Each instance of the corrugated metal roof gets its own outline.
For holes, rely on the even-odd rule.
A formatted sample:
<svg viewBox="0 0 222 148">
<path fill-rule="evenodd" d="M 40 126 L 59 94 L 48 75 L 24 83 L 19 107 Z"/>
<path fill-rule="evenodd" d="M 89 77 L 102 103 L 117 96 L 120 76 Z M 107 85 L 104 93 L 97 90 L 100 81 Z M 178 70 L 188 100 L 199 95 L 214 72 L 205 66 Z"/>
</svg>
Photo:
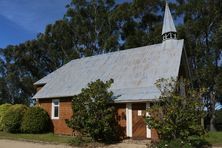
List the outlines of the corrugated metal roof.
<svg viewBox="0 0 222 148">
<path fill-rule="evenodd" d="M 116 102 L 126 102 L 137 101 L 152 100 L 158 98 L 160 94 L 154 83 L 161 78 L 165 78 L 176 77 L 178 76 L 183 46 L 183 40 L 167 40 L 162 43 L 158 44 L 120 51 L 74 60 L 63 66 L 54 72 L 50 74 L 42 79 L 36 82 L 35 85 L 42 84 L 46 83 L 44 87 L 37 92 L 33 98 L 53 98 L 73 96 L 81 92 L 81 89 L 87 86 L 88 83 L 94 81 L 98 79 L 105 81 L 110 79 L 114 79 L 114 82 L 109 90 L 113 91 L 115 96 L 119 96 L 116 100 Z"/>
<path fill-rule="evenodd" d="M 168 3 L 166 3 L 165 11 L 164 18 L 163 26 L 162 31 L 162 35 L 169 32 L 176 32 L 176 30 L 172 16 L 169 8 Z"/>
</svg>

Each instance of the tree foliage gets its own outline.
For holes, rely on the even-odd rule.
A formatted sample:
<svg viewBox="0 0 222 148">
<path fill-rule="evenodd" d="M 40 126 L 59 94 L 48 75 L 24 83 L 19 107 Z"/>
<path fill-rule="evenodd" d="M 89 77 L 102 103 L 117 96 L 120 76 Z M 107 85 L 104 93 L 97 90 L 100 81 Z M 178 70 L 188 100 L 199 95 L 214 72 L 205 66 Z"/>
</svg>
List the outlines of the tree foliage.
<svg viewBox="0 0 222 148">
<path fill-rule="evenodd" d="M 191 89 L 189 85 L 185 83 L 186 95 L 182 96 L 178 94 L 180 90 L 181 84 L 175 81 L 162 79 L 157 82 L 157 85 L 161 92 L 161 96 L 157 102 L 148 110 L 150 116 L 146 117 L 146 122 L 149 127 L 157 129 L 160 139 L 167 140 L 172 140 L 179 139 L 186 140 L 192 136 L 196 136 L 200 137 L 205 134 L 204 128 L 201 124 L 201 120 L 204 118 L 204 114 L 202 98 L 203 92 L 202 90 L 197 90 Z"/>
<path fill-rule="evenodd" d="M 188 54 L 190 64 L 192 72 L 192 80 L 195 88 L 199 88 L 203 87 L 207 88 L 207 92 L 205 94 L 205 105 L 207 109 L 209 119 L 211 124 L 210 129 L 214 130 L 213 124 L 215 109 L 216 102 L 221 101 L 220 89 L 217 88 L 222 84 L 220 76 L 221 76 L 221 46 L 221 21 L 222 17 L 221 8 L 221 0 L 201 0 L 197 1 L 189 0 L 190 1 L 182 0 L 177 0 L 178 4 L 176 8 L 177 17 L 180 17 L 183 23 L 179 26 L 178 33 L 181 38 L 185 39 L 185 47 Z"/>
<path fill-rule="evenodd" d="M 111 141 L 117 139 L 117 131 L 115 117 L 115 109 L 113 105 L 114 101 L 113 100 L 113 93 L 109 91 L 108 90 L 113 82 L 113 80 L 111 80 L 104 82 L 100 80 L 97 80 L 97 81 L 89 83 L 87 87 L 82 89 L 81 93 L 77 95 L 75 95 L 72 101 L 72 109 L 74 114 L 73 115 L 71 119 L 67 121 L 68 126 L 79 132 L 83 135 L 88 135 L 94 139 L 95 140 Z"/>
<path fill-rule="evenodd" d="M 50 73 L 73 59 L 115 51 L 156 43 L 161 40 L 161 17 L 160 12 L 162 12 L 163 4 L 160 0 L 140 0 L 121 3 L 117 3 L 113 0 L 70 0 L 69 4 L 67 4 L 67 11 L 64 15 L 64 18 L 46 26 L 44 33 L 41 33 L 37 35 L 36 39 L 24 42 L 18 45 L 10 45 L 3 49 L 2 48 L 0 63 L 0 103 L 21 103 L 30 104 L 30 98 L 35 94 L 34 82 Z"/>
</svg>

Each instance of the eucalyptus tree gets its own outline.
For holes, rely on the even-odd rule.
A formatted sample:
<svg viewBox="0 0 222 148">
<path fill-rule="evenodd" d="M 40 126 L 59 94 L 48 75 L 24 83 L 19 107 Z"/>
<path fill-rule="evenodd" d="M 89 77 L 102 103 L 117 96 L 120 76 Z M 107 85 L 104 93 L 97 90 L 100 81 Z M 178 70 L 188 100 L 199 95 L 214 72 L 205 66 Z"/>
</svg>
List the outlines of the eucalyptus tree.
<svg viewBox="0 0 222 148">
<path fill-rule="evenodd" d="M 221 56 L 221 41 L 216 40 L 218 35 L 218 31 L 221 21 L 222 17 L 221 8 L 221 0 L 197 0 L 199 1 L 191 0 L 188 1 L 184 0 L 177 0 L 178 4 L 176 8 L 178 16 L 182 18 L 184 23 L 180 27 L 179 32 L 179 36 L 185 39 L 185 47 L 188 53 L 190 64 L 192 70 L 193 76 L 192 74 L 192 79 L 194 83 L 194 87 L 204 87 L 208 88 L 208 92 L 205 95 L 205 104 L 207 108 L 209 119 L 210 117 L 210 129 L 214 131 L 213 123 L 215 110 L 215 106 L 216 102 L 222 100 L 218 93 L 217 88 L 216 90 L 217 83 L 220 83 L 218 77 L 221 73 L 221 65 L 220 60 Z"/>
<path fill-rule="evenodd" d="M 18 45 L 11 45 L 3 49 L 1 55 L 3 57 L 0 66 L 0 98 L 5 98 L 7 102 L 18 103 L 24 103 L 28 104 L 30 99 L 36 91 L 32 84 L 36 81 L 57 69 L 71 60 L 78 58 L 131 48 L 161 42 L 161 35 L 162 11 L 164 4 L 161 0 L 135 0 L 123 3 L 115 3 L 115 0 L 71 0 L 69 4 L 67 4 L 67 11 L 64 15 L 64 18 L 46 26 L 45 31 L 37 35 L 36 39 L 22 43 Z"/>
<path fill-rule="evenodd" d="M 161 2 L 161 0 L 135 0 L 131 2 L 127 2 L 117 5 L 114 13 L 112 13 L 112 17 L 115 21 L 118 28 L 118 32 L 121 46 L 121 49 L 133 48 L 136 47 L 154 44 L 161 42 L 162 17 L 162 15 L 164 3 Z"/>
</svg>

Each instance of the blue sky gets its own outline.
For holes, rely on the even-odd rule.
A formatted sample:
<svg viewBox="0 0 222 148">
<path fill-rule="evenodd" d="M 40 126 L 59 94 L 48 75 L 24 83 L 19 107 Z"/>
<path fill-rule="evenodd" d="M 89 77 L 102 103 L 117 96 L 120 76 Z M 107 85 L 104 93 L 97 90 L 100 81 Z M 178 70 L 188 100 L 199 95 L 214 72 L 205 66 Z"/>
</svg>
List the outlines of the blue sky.
<svg viewBox="0 0 222 148">
<path fill-rule="evenodd" d="M 3 48 L 10 44 L 15 45 L 24 42 L 24 41 L 33 39 L 36 37 L 37 33 L 45 31 L 44 30 L 46 25 L 54 22 L 59 19 L 61 19 L 66 11 L 65 5 L 69 3 L 71 1 L 69 0 L 0 0 L 0 48 Z M 118 2 L 128 1 L 126 0 L 118 0 Z"/>
<path fill-rule="evenodd" d="M 30 39 L 34 39 L 39 32 L 43 32 L 46 25 L 50 23 L 53 23 L 54 21 L 62 18 L 66 10 L 65 5 L 69 3 L 69 0 L 0 0 L 0 48 L 3 48 L 10 44 L 18 44 Z"/>
</svg>

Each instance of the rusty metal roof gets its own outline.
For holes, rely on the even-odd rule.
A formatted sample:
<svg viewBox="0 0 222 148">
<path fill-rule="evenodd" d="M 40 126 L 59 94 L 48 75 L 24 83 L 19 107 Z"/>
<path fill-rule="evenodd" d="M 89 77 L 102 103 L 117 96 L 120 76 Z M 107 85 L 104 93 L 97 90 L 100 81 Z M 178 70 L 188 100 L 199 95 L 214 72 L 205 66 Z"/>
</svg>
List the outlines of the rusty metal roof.
<svg viewBox="0 0 222 148">
<path fill-rule="evenodd" d="M 94 81 L 98 79 L 105 81 L 110 79 L 114 79 L 114 82 L 109 90 L 113 91 L 115 96 L 119 96 L 116 100 L 116 102 L 145 101 L 156 99 L 161 95 L 159 91 L 154 84 L 158 79 L 163 78 L 177 77 L 178 76 L 183 46 L 183 40 L 171 40 L 167 40 L 162 43 L 153 45 L 136 48 L 99 55 L 70 61 L 69 63 L 63 66 L 35 83 L 34 85 L 45 84 L 43 88 L 38 91 L 33 98 L 39 99 L 46 98 L 53 98 L 66 97 L 73 96 L 81 92 L 81 89 L 87 86 L 88 83 Z"/>
</svg>

